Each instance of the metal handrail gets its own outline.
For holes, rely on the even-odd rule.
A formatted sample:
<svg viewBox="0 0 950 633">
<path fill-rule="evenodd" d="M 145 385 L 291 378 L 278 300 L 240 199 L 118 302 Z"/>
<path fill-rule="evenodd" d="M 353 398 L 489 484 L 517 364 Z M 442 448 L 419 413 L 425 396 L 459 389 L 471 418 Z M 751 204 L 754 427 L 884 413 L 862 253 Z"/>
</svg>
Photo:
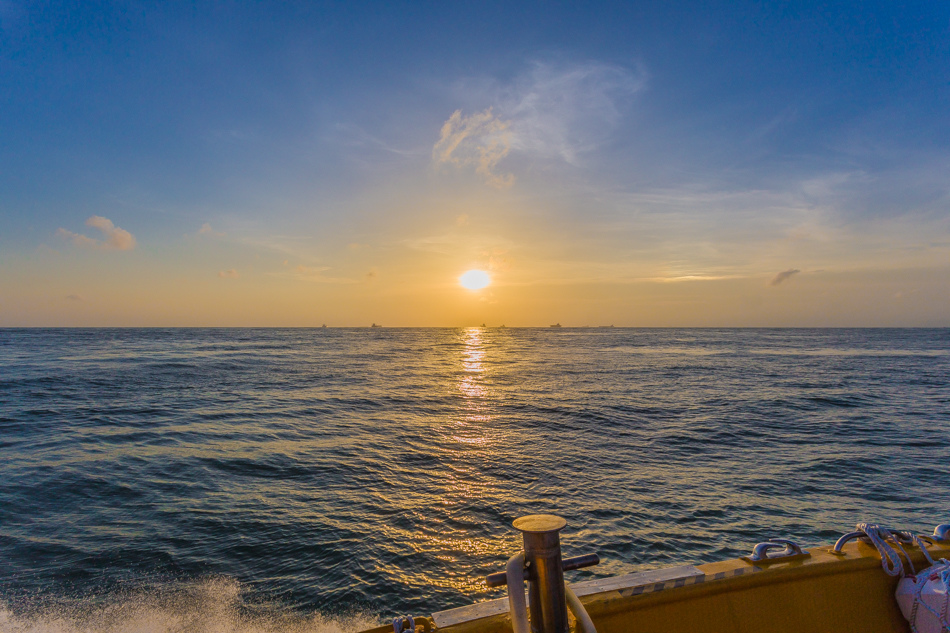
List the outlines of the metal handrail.
<svg viewBox="0 0 950 633">
<path fill-rule="evenodd" d="M 524 590 L 525 572 L 524 574 L 525 558 L 524 552 L 520 552 L 509 559 L 506 568 L 506 575 L 508 590 L 509 612 L 511 617 L 513 633 L 530 633 L 530 628 Z"/>
<path fill-rule="evenodd" d="M 570 571 L 596 565 L 600 563 L 600 557 L 596 554 L 587 554 L 565 559 L 562 560 L 562 571 Z M 497 572 L 486 576 L 486 583 L 488 587 L 498 587 L 506 584 L 506 572 Z M 527 570 L 528 575 L 530 578 L 530 570 Z"/>
<path fill-rule="evenodd" d="M 595 625 L 578 597 L 571 588 L 565 585 L 565 589 L 567 605 L 577 622 L 577 630 L 581 633 L 596 633 Z"/>
</svg>

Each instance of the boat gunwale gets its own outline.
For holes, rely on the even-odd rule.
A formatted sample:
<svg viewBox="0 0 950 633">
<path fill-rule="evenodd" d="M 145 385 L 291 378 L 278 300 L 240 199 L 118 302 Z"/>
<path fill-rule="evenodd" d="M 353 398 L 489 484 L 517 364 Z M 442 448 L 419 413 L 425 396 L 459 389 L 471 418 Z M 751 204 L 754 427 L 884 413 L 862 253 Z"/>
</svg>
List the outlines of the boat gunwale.
<svg viewBox="0 0 950 633">
<path fill-rule="evenodd" d="M 684 601 L 733 592 L 741 592 L 769 585 L 781 585 L 806 581 L 817 578 L 869 572 L 881 566 L 880 555 L 874 546 L 859 541 L 846 544 L 838 554 L 833 553 L 833 546 L 810 547 L 810 555 L 785 561 L 772 559 L 758 564 L 739 558 L 716 562 L 651 570 L 572 583 L 571 588 L 580 588 L 579 598 L 593 618 L 610 617 L 628 611 L 639 611 L 667 603 Z M 486 633 L 510 630 L 507 601 L 505 597 L 434 613 L 426 622 L 437 630 L 455 633 Z M 927 545 L 933 559 L 950 558 L 950 540 Z M 906 548 L 917 571 L 928 565 L 923 554 L 916 546 Z M 629 579 L 630 584 L 599 591 L 587 591 L 598 585 L 606 585 L 619 579 Z M 886 576 L 881 569 L 881 582 L 897 585 L 897 578 Z M 364 633 L 382 633 L 393 629 L 385 626 Z M 637 583 L 636 578 L 646 579 L 653 575 L 657 580 Z M 698 572 L 676 576 L 689 568 Z M 466 619 L 461 616 L 467 613 L 477 616 Z M 485 605 L 493 605 L 486 614 Z"/>
</svg>

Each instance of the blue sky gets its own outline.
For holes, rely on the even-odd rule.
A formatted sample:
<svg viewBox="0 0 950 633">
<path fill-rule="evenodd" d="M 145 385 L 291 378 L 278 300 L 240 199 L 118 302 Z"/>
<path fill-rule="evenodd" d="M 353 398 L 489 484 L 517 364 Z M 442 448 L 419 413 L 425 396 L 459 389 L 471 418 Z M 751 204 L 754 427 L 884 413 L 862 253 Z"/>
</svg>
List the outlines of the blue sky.
<svg viewBox="0 0 950 633">
<path fill-rule="evenodd" d="M 943 3 L 550 3 L 63 3 L 0 1 L 0 325 L 282 325 L 335 324 L 462 325 L 493 320 L 515 324 L 614 322 L 627 325 L 950 325 L 950 178 L 950 5 Z M 469 267 L 491 269 L 496 283 L 476 296 L 459 290 L 454 278 Z"/>
</svg>

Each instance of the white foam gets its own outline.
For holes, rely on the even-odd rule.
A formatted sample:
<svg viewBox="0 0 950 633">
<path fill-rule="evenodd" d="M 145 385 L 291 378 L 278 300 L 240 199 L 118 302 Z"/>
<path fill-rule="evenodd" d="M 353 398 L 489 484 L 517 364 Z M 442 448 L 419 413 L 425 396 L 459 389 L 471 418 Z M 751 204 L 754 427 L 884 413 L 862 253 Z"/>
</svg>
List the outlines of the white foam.
<svg viewBox="0 0 950 633">
<path fill-rule="evenodd" d="M 374 616 L 358 613 L 340 617 L 329 617 L 318 613 L 303 615 L 282 609 L 249 608 L 242 600 L 240 583 L 230 579 L 212 579 L 138 590 L 121 595 L 99 596 L 78 601 L 52 601 L 47 598 L 0 602 L 0 633 L 353 633 L 378 625 Z"/>
</svg>

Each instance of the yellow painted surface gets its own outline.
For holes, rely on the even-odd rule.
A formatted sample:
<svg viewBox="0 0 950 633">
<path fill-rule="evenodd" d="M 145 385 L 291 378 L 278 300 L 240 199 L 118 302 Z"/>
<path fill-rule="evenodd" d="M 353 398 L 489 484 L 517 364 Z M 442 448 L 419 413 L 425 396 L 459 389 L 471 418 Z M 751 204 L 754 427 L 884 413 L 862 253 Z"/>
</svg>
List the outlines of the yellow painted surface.
<svg viewBox="0 0 950 633">
<path fill-rule="evenodd" d="M 634 591 L 629 589 L 590 595 L 581 599 L 600 633 L 808 633 L 909 633 L 909 629 L 898 608 L 894 596 L 897 579 L 884 574 L 877 549 L 862 543 L 853 542 L 844 546 L 844 556 L 830 554 L 831 547 L 810 547 L 810 557 L 789 562 L 756 566 L 739 559 L 697 566 L 706 576 L 687 580 L 684 586 L 665 586 Z M 438 633 L 511 633 L 511 626 L 506 614 L 437 629 Z M 950 557 L 950 542 L 928 548 L 935 559 Z M 923 556 L 916 548 L 907 548 L 918 571 L 926 566 Z M 375 629 L 372 633 L 383 633 L 390 628 Z"/>
</svg>

